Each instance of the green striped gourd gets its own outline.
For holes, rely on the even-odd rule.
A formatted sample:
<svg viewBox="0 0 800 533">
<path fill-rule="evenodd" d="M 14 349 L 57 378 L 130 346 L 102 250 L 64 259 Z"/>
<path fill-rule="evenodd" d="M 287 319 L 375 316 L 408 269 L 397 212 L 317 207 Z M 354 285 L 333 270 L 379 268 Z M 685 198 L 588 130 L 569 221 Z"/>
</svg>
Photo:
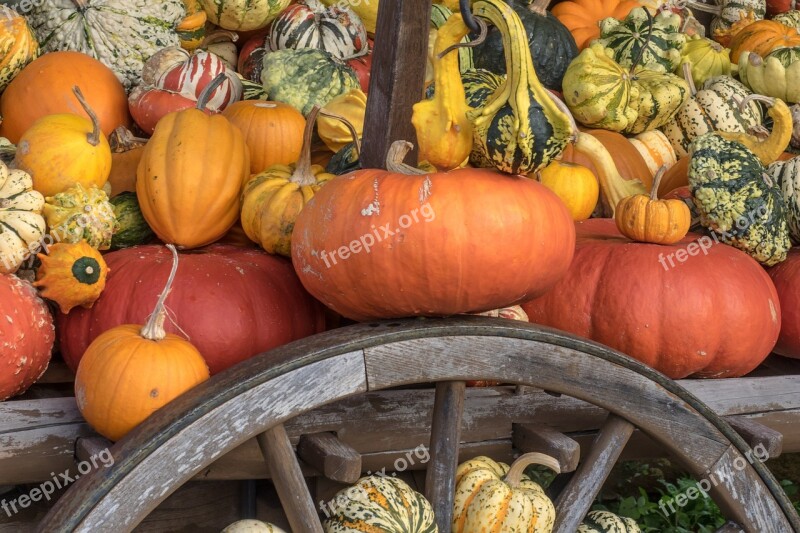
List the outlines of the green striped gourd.
<svg viewBox="0 0 800 533">
<path fill-rule="evenodd" d="M 236 31 L 249 31 L 264 28 L 274 19 L 290 4 L 291 0 L 199 0 L 207 14 L 210 22 L 225 29 Z"/>
<path fill-rule="evenodd" d="M 772 17 L 772 20 L 779 22 L 789 27 L 794 28 L 800 31 L 800 10 L 790 10 Z"/>
<path fill-rule="evenodd" d="M 324 511 L 328 517 L 323 526 L 326 533 L 357 533 L 369 531 L 379 531 L 383 533 L 434 533 L 438 531 L 434 518 L 433 510 L 429 502 L 400 479 L 383 475 L 374 475 L 362 478 L 353 486 L 341 491 L 329 501 L 328 506 Z"/>
<path fill-rule="evenodd" d="M 468 115 L 474 126 L 474 146 L 470 161 L 478 167 L 493 167 L 501 171 L 513 174 L 526 174 L 544 167 L 561 154 L 574 133 L 570 117 L 555 100 L 554 96 L 542 86 L 534 70 L 525 30 L 519 17 L 511 7 L 501 0 L 478 0 L 473 3 L 473 14 L 487 19 L 502 33 L 507 75 L 496 92 L 490 96 L 474 111 Z"/>
<path fill-rule="evenodd" d="M 28 19 L 38 38 L 42 53 L 60 50 L 69 50 L 81 52 L 97 59 L 113 70 L 128 91 L 139 83 L 144 63 L 158 51 L 166 47 L 180 45 L 176 28 L 186 14 L 182 0 L 161 0 L 157 2 L 146 0 L 43 0 L 34 3 Z"/>
<path fill-rule="evenodd" d="M 770 177 L 756 155 L 740 143 L 727 140 L 714 132 L 697 138 L 691 143 L 688 183 L 703 226 L 715 233 L 720 241 L 738 248 L 766 266 L 771 266 L 785 260 L 791 246 L 786 207 L 782 193 L 774 180 Z"/>
<path fill-rule="evenodd" d="M 688 153 L 689 144 L 696 138 L 714 131 L 721 131 L 735 133 L 747 133 L 762 123 L 763 118 L 760 106 L 755 102 L 750 102 L 744 111 L 739 110 L 737 102 L 742 100 L 751 93 L 743 84 L 728 76 L 719 76 L 707 80 L 701 90 L 697 90 L 691 77 L 691 72 L 686 72 L 689 66 L 684 65 L 684 73 L 691 90 L 691 96 L 672 119 L 661 128 L 672 144 L 679 158 L 685 157 Z"/>
<path fill-rule="evenodd" d="M 578 529 L 576 533 L 640 533 L 641 530 L 635 520 L 627 517 L 622 517 L 607 511 L 590 511 Z"/>
<path fill-rule="evenodd" d="M 710 23 L 711 36 L 721 32 L 725 32 L 747 15 L 748 13 L 752 12 L 754 21 L 763 20 L 766 13 L 766 4 L 765 0 L 719 0 L 718 5 L 708 4 L 698 0 L 688 0 L 685 5 L 690 9 L 709 13 L 715 16 Z"/>
<path fill-rule="evenodd" d="M 788 103 L 800 103 L 800 47 L 777 48 L 763 58 L 757 54 L 745 51 L 740 55 L 738 67 L 740 80 L 755 93 L 780 99 Z"/>
<path fill-rule="evenodd" d="M 691 77 L 696 85 L 702 85 L 708 79 L 718 76 L 729 75 L 731 71 L 730 50 L 710 39 L 693 34 L 686 42 L 681 52 L 681 62 L 676 71 L 678 75 L 683 75 L 683 64 L 689 64 L 691 69 Z"/>
<path fill-rule="evenodd" d="M 651 17 L 645 8 L 636 8 L 631 11 L 625 19 L 621 21 L 611 17 L 605 19 L 600 22 L 601 37 L 597 41 L 613 51 L 613 59 L 623 67 L 630 68 L 638 61 L 638 65 L 653 71 L 673 72 L 681 59 L 681 51 L 686 41 L 686 35 L 681 32 L 681 16 L 668 10 L 660 11 L 652 20 L 652 33 L 650 34 Z"/>
<path fill-rule="evenodd" d="M 800 157 L 795 157 L 788 160 L 774 162 L 767 167 L 767 172 L 772 180 L 780 187 L 786 207 L 787 218 L 791 237 L 793 241 L 800 242 Z"/>
</svg>

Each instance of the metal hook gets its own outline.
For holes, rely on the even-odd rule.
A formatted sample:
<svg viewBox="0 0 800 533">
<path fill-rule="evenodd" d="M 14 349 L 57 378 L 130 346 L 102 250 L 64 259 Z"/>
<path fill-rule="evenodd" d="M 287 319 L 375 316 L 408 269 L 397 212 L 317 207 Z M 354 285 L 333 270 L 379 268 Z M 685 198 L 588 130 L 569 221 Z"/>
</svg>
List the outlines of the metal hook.
<svg viewBox="0 0 800 533">
<path fill-rule="evenodd" d="M 448 53 L 459 48 L 470 48 L 478 46 L 484 42 L 488 32 L 487 24 L 480 18 L 476 18 L 472 20 L 479 26 L 479 36 L 475 39 L 471 41 L 458 43 L 452 45 L 441 52 L 437 57 L 440 59 L 444 57 Z"/>
<path fill-rule="evenodd" d="M 466 26 L 473 32 L 480 32 L 480 27 L 473 15 L 471 11 L 470 0 L 460 0 L 459 6 L 462 17 Z"/>
</svg>

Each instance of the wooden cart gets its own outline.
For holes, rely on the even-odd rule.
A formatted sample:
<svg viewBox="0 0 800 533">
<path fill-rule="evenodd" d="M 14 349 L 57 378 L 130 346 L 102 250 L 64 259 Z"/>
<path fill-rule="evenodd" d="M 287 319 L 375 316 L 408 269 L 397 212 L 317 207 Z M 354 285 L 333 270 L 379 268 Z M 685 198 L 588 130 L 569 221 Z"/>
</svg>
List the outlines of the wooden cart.
<svg viewBox="0 0 800 533">
<path fill-rule="evenodd" d="M 748 378 L 673 381 L 627 357 L 595 343 L 546 328 L 501 319 L 464 317 L 445 319 L 413 319 L 360 324 L 326 332 L 255 357 L 215 377 L 171 403 L 114 446 L 94 434 L 77 412 L 66 368 L 56 365 L 24 398 L 0 404 L 0 486 L 28 485 L 0 496 L 15 505 L 13 514 L 0 507 L 0 531 L 188 531 L 215 531 L 238 518 L 259 517 L 299 532 L 322 532 L 320 520 L 333 493 L 367 472 L 397 472 L 425 493 L 434 506 L 440 531 L 449 533 L 456 463 L 481 454 L 508 461 L 521 452 L 542 451 L 558 458 L 562 472 L 549 489 L 557 507 L 556 532 L 574 533 L 619 458 L 668 456 L 700 480 L 709 480 L 709 492 L 730 521 L 721 531 L 778 532 L 800 531 L 800 520 L 780 486 L 752 450 L 758 447 L 773 457 L 800 449 L 800 363 L 775 358 Z M 363 155 L 364 166 L 380 167 L 391 141 L 413 138 L 409 109 L 421 93 L 430 0 L 381 0 Z M 55 480 L 75 482 L 46 500 L 30 501 L 33 490 Z M 495 380 L 508 385 L 485 388 L 466 388 L 467 380 Z M 253 480 L 271 478 L 257 490 Z"/>
</svg>

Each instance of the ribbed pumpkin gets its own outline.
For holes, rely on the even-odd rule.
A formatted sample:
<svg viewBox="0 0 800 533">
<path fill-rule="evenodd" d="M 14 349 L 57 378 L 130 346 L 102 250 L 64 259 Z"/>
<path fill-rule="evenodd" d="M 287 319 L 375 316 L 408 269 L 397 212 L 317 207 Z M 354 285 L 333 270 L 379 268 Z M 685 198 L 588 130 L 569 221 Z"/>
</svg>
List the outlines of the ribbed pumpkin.
<svg viewBox="0 0 800 533">
<path fill-rule="evenodd" d="M 566 276 L 544 296 L 522 305 L 531 322 L 557 328 L 604 344 L 622 352 L 675 379 L 693 375 L 712 378 L 737 377 L 749 373 L 763 361 L 775 345 L 781 322 L 781 312 L 775 288 L 763 268 L 746 254 L 729 246 L 716 243 L 711 237 L 690 234 L 681 242 L 671 245 L 660 245 L 632 242 L 619 233 L 612 219 L 591 219 L 576 223 L 578 236 L 575 257 Z"/>
<path fill-rule="evenodd" d="M 739 60 L 738 71 L 741 81 L 756 93 L 767 96 L 776 97 L 788 103 L 800 103 L 800 47 L 775 49 L 764 57 L 752 52 L 743 52 Z"/>
<path fill-rule="evenodd" d="M 466 168 L 443 173 L 408 174 L 399 164 L 406 152 L 395 147 L 389 162 L 389 171 L 374 169 L 361 170 L 328 182 L 301 212 L 292 235 L 292 256 L 295 269 L 309 292 L 342 315 L 356 320 L 423 315 L 443 316 L 501 308 L 529 299 L 544 291 L 558 279 L 569 264 L 573 249 L 573 223 L 565 206 L 551 191 L 531 179 L 508 176 L 489 170 Z M 496 274 L 488 280 L 487 271 Z"/>
<path fill-rule="evenodd" d="M 217 373 L 254 355 L 324 330 L 325 324 L 323 307 L 304 291 L 289 261 L 257 250 L 228 245 L 216 244 L 180 254 L 180 264 L 172 289 L 165 303 L 172 318 L 165 323 L 166 330 L 189 339 L 204 357 L 212 373 Z M 140 322 L 152 312 L 153 301 L 158 297 L 172 264 L 171 254 L 164 246 L 144 245 L 104 254 L 109 270 L 105 291 L 91 309 L 75 308 L 68 315 L 58 314 L 58 333 L 62 356 L 70 368 L 75 370 L 87 347 L 104 331 L 121 325 Z"/>
<path fill-rule="evenodd" d="M 402 480 L 384 475 L 372 475 L 360 479 L 354 486 L 343 489 L 332 498 L 332 514 L 323 524 L 325 533 L 358 533 L 368 531 L 374 531 L 384 533 L 437 533 L 438 530 L 431 505 L 422 495 L 415 491 Z"/>
<path fill-rule="evenodd" d="M 659 130 L 651 130 L 637 135 L 629 140 L 643 158 L 649 169 L 651 174 L 654 176 L 662 166 L 668 169 L 672 167 L 677 161 L 677 156 L 668 138 Z"/>
<path fill-rule="evenodd" d="M 290 4 L 291 0 L 199 0 L 207 14 L 210 22 L 227 30 L 240 31 L 246 31 L 255 30 L 266 27 L 272 21 Z"/>
<path fill-rule="evenodd" d="M 800 46 L 800 34 L 796 29 L 771 20 L 760 20 L 744 28 L 735 35 L 730 46 L 730 60 L 737 63 L 743 51 L 753 52 L 763 57 L 776 48 Z"/>
<path fill-rule="evenodd" d="M 623 67 L 630 68 L 637 64 L 651 70 L 666 72 L 672 72 L 681 60 L 681 51 L 686 41 L 686 35 L 681 32 L 681 16 L 669 10 L 663 10 L 653 17 L 643 6 L 632 9 L 622 22 L 612 17 L 600 21 L 600 37 L 597 42 L 613 52 L 613 59 Z"/>
<path fill-rule="evenodd" d="M 255 175 L 247 182 L 242 195 L 241 221 L 243 230 L 252 241 L 258 243 L 269 253 L 275 253 L 291 257 L 291 238 L 297 217 L 307 203 L 311 200 L 322 185 L 335 176 L 324 172 L 322 167 L 311 165 L 310 158 L 311 137 L 313 133 L 315 120 L 319 109 L 316 105 L 307 118 L 301 155 L 295 166 L 275 165 L 260 173 Z"/>
<path fill-rule="evenodd" d="M 73 307 L 80 306 L 90 309 L 104 289 L 108 268 L 99 252 L 82 240 L 77 243 L 56 243 L 49 247 L 47 254 L 37 254 L 41 262 L 34 285 L 41 290 L 41 296 L 56 302 L 62 313 L 68 313 Z"/>
<path fill-rule="evenodd" d="M 45 201 L 44 197 L 37 191 L 32 190 L 32 179 L 26 172 L 16 169 L 11 171 L 4 163 L 0 162 L 0 273 L 8 273 L 15 272 L 31 253 L 35 253 L 39 248 L 37 244 L 44 234 L 46 227 L 45 221 L 41 214 Z"/>
<path fill-rule="evenodd" d="M 477 457 L 459 465 L 456 472 L 456 490 L 452 526 L 452 533 L 470 533 L 478 531 L 524 531 L 532 533 L 551 533 L 555 519 L 555 508 L 542 487 L 522 473 L 526 467 L 533 464 L 542 464 L 559 473 L 560 469 L 558 460 L 540 453 L 528 453 L 519 457 L 510 467 L 503 463 L 498 463 L 487 457 Z"/>
<path fill-rule="evenodd" d="M 691 69 L 691 76 L 695 85 L 702 86 L 707 79 L 718 76 L 729 75 L 731 70 L 730 50 L 711 40 L 695 34 L 687 40 L 681 51 L 681 62 L 675 72 L 679 74 L 683 73 L 682 65 L 688 63 Z"/>
<path fill-rule="evenodd" d="M 785 261 L 767 270 L 775 286 L 780 302 L 782 319 L 780 333 L 774 352 L 787 357 L 800 358 L 800 293 L 797 289 L 800 279 L 800 250 L 793 248 Z"/>
<path fill-rule="evenodd" d="M 73 92 L 73 86 L 80 86 L 87 102 L 97 115 L 103 133 L 108 136 L 118 126 L 130 126 L 130 120 L 126 95 L 122 85 L 111 70 L 100 62 L 80 52 L 60 51 L 45 54 L 30 63 L 13 79 L 0 98 L 0 113 L 3 119 L 0 125 L 0 135 L 15 143 L 19 141 L 23 133 L 32 126 L 35 121 L 44 116 L 59 113 L 75 113 L 81 115 L 86 114 Z"/>
<path fill-rule="evenodd" d="M 4 4 L 0 9 L 0 15 L 4 22 L 0 31 L 0 93 L 4 90 L 15 76 L 29 63 L 39 56 L 39 48 L 38 43 L 28 23 L 26 18 Z"/>
<path fill-rule="evenodd" d="M 106 136 L 100 131 L 100 124 L 96 115 L 84 98 L 80 89 L 76 86 L 73 91 L 91 120 L 77 114 L 59 114 L 45 116 L 35 122 L 23 135 L 18 144 L 14 163 L 16 167 L 32 175 L 34 189 L 46 196 L 53 196 L 77 184 L 87 187 L 103 187 L 107 181 L 111 170 L 112 158 L 111 150 Z"/>
<path fill-rule="evenodd" d="M 35 289 L 28 283 L 11 274 L 0 274 L 0 316 L 5 317 L 0 322 L 0 360 L 0 401 L 22 393 L 26 390 L 43 375 L 48 366 L 55 338 L 53 323 L 47 304 L 39 298 Z"/>
<path fill-rule="evenodd" d="M 188 390 L 208 379 L 209 370 L 198 350 L 188 341 L 176 335 L 165 333 L 166 310 L 164 303 L 172 285 L 178 266 L 178 256 L 173 246 L 168 245 L 174 257 L 171 272 L 148 320 L 143 326 L 128 324 L 109 329 L 92 342 L 84 353 L 75 377 L 75 394 L 77 406 L 85 419 L 98 433 L 113 441 L 119 440 L 154 412 Z"/>
<path fill-rule="evenodd" d="M 306 122 L 302 114 L 290 105 L 279 102 L 252 100 L 245 100 L 233 104 L 225 109 L 222 114 L 242 132 L 250 154 L 250 173 L 255 174 L 261 172 L 274 165 L 290 165 L 299 159 L 303 142 L 303 132 Z"/>
<path fill-rule="evenodd" d="M 188 109 L 165 115 L 158 124 L 142 155 L 137 172 L 136 190 L 143 216 L 148 224 L 162 241 L 175 244 L 181 248 L 195 248 L 214 242 L 223 236 L 238 219 L 240 208 L 240 193 L 250 171 L 249 151 L 241 131 L 222 115 L 210 116 L 199 109 Z M 204 98 L 197 105 L 202 107 Z"/>
<path fill-rule="evenodd" d="M 634 0 L 568 0 L 559 3 L 552 8 L 552 12 L 570 31 L 575 39 L 579 50 L 586 48 L 592 41 L 600 36 L 599 22 L 609 17 L 620 20 L 625 18 L 632 10 L 642 5 Z"/>
<path fill-rule="evenodd" d="M 657 244 L 672 244 L 683 239 L 689 230 L 691 222 L 691 212 L 685 203 L 678 199 L 658 199 L 657 194 L 662 177 L 666 169 L 662 167 L 658 172 L 655 178 L 653 187 L 649 195 L 636 195 L 623 199 L 617 206 L 615 213 L 615 220 L 618 230 L 627 237 L 635 241 Z"/>
<path fill-rule="evenodd" d="M 77 243 L 84 239 L 90 246 L 100 250 L 104 250 L 110 247 L 112 235 L 116 228 L 116 220 L 113 208 L 104 190 L 93 187 L 85 189 L 79 184 L 75 185 L 51 197 L 47 197 L 43 208 L 43 212 L 50 234 L 55 242 Z"/>
</svg>

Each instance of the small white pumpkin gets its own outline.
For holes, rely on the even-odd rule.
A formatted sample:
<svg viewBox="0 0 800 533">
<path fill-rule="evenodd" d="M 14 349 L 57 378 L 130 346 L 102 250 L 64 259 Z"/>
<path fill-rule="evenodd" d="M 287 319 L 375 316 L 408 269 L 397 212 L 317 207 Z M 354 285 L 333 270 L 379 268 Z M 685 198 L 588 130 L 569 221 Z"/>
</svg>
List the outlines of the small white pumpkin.
<svg viewBox="0 0 800 533">
<path fill-rule="evenodd" d="M 221 533 L 286 533 L 284 530 L 272 524 L 252 519 L 245 519 L 233 523 L 224 528 Z"/>
<path fill-rule="evenodd" d="M 45 231 L 45 220 L 41 214 L 45 203 L 43 195 L 32 189 L 32 177 L 22 170 L 9 170 L 5 164 L 0 161 L 0 273 L 13 273 L 33 253 L 39 251 L 36 243 L 42 239 Z"/>
</svg>

